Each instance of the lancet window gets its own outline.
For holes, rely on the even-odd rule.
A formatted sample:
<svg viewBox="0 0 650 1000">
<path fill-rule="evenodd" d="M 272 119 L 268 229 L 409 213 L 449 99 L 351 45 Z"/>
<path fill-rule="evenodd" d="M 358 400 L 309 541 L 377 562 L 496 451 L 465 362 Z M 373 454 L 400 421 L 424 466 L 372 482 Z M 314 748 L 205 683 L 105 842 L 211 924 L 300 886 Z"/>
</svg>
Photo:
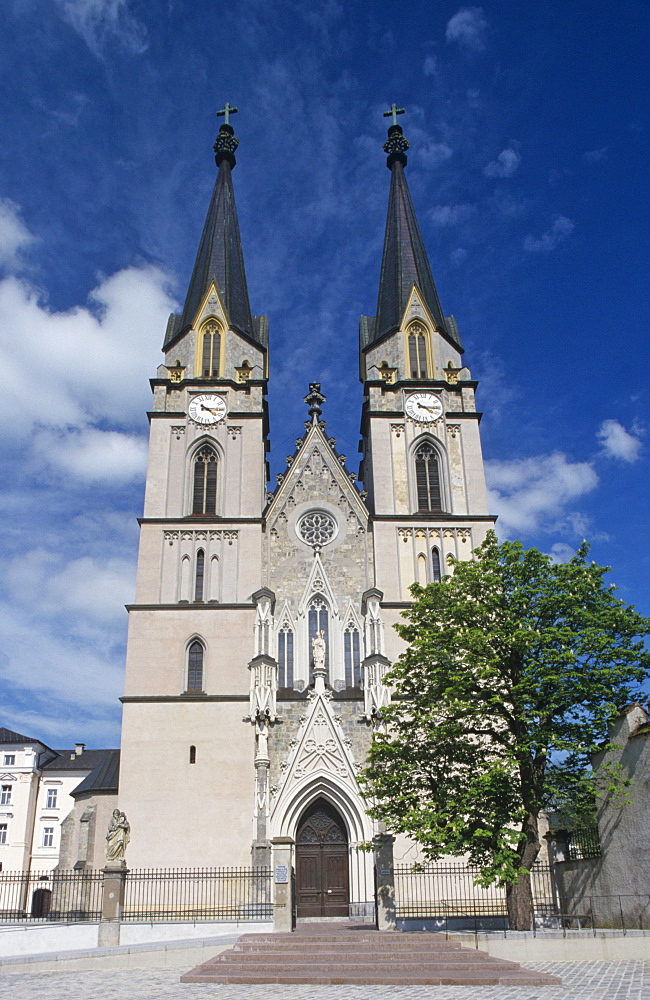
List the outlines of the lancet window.
<svg viewBox="0 0 650 1000">
<path fill-rule="evenodd" d="M 203 549 L 199 549 L 196 554 L 195 575 L 195 587 L 194 600 L 198 602 L 203 601 L 204 597 L 205 560 L 205 554 Z"/>
<path fill-rule="evenodd" d="M 346 628 L 344 634 L 345 683 L 347 687 L 361 687 L 361 670 L 360 637 L 359 631 L 354 623 L 350 622 Z"/>
<path fill-rule="evenodd" d="M 322 630 L 326 648 L 325 663 L 325 668 L 329 675 L 329 649 L 330 645 L 329 636 L 329 614 L 328 607 L 323 598 L 319 596 L 315 596 L 310 603 L 308 615 L 309 639 L 310 671 L 310 680 L 313 680 L 313 668 L 312 641 Z"/>
<path fill-rule="evenodd" d="M 193 494 L 192 513 L 196 515 L 214 515 L 216 511 L 217 487 L 217 453 L 211 446 L 206 444 L 199 450 L 194 459 L 193 478 Z"/>
<path fill-rule="evenodd" d="M 442 577 L 441 572 L 441 568 L 440 553 L 438 548 L 434 546 L 431 551 L 432 582 L 436 583 L 441 581 Z"/>
<path fill-rule="evenodd" d="M 201 366 L 202 377 L 219 377 L 219 368 L 221 344 L 221 327 L 214 321 L 210 321 L 203 326 L 202 335 Z"/>
<path fill-rule="evenodd" d="M 418 512 L 442 511 L 442 502 L 439 460 L 437 452 L 431 444 L 426 441 L 420 445 L 415 453 L 415 465 Z"/>
<path fill-rule="evenodd" d="M 427 353 L 427 333 L 424 327 L 420 323 L 410 325 L 408 332 L 408 350 L 410 378 L 415 379 L 424 379 L 428 377 Z"/>
<path fill-rule="evenodd" d="M 198 692 L 203 690 L 203 678 L 204 648 L 202 643 L 198 640 L 194 640 L 190 645 L 188 651 L 187 684 L 187 692 Z"/>
<path fill-rule="evenodd" d="M 294 635 L 293 631 L 288 623 L 284 623 L 281 628 L 278 634 L 278 654 L 277 658 L 278 666 L 278 687 L 285 687 L 289 688 L 293 687 L 293 673 L 294 665 L 293 661 L 294 653 Z"/>
</svg>

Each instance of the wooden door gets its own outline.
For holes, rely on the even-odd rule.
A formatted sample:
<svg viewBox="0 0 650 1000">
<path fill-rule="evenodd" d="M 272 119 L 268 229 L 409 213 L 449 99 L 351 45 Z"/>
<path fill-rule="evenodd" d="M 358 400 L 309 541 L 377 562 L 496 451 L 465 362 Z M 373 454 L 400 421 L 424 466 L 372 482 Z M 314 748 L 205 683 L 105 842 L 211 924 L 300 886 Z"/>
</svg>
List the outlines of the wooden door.
<svg viewBox="0 0 650 1000">
<path fill-rule="evenodd" d="M 298 917 L 349 916 L 349 879 L 348 842 L 345 824 L 337 810 L 323 799 L 318 799 L 301 818 L 296 839 L 296 884 Z"/>
</svg>

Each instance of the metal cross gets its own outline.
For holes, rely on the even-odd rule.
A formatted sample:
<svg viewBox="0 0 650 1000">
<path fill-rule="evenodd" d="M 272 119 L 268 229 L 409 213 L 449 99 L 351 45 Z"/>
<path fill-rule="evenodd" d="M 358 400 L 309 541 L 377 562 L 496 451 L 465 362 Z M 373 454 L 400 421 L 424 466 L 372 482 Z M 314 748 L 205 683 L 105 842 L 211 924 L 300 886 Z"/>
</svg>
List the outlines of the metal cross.
<svg viewBox="0 0 650 1000">
<path fill-rule="evenodd" d="M 225 117 L 225 124 L 229 124 L 229 118 L 230 114 L 238 112 L 238 108 L 230 106 L 229 102 L 226 102 L 224 109 L 217 111 L 217 117 Z"/>
<path fill-rule="evenodd" d="M 383 117 L 388 117 L 392 116 L 392 124 L 395 125 L 397 124 L 397 115 L 405 113 L 405 109 L 398 109 L 395 103 L 393 102 L 389 111 L 383 113 Z"/>
</svg>

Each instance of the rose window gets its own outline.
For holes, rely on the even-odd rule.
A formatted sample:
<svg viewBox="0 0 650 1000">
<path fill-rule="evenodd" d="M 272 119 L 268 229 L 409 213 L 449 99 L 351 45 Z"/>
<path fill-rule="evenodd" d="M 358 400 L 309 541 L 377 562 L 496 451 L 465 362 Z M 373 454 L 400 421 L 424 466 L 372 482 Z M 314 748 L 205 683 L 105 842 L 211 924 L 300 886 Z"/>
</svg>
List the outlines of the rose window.
<svg viewBox="0 0 650 1000">
<path fill-rule="evenodd" d="M 327 544 L 335 537 L 337 530 L 336 522 L 331 515 L 323 511 L 310 511 L 301 518 L 298 524 L 298 534 L 303 541 L 310 545 L 318 545 L 322 546 Z"/>
</svg>

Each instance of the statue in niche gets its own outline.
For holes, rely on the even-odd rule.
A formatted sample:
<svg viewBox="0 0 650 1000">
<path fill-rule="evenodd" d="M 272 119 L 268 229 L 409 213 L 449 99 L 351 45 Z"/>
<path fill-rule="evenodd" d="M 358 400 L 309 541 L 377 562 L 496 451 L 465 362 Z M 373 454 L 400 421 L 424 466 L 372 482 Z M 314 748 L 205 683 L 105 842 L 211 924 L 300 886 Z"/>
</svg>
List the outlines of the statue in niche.
<svg viewBox="0 0 650 1000">
<path fill-rule="evenodd" d="M 312 651 L 314 671 L 324 671 L 325 665 L 326 646 L 324 636 L 324 630 L 321 630 L 312 640 Z"/>
<path fill-rule="evenodd" d="M 106 836 L 106 859 L 107 863 L 123 862 L 125 858 L 125 854 L 130 838 L 130 825 L 127 820 L 125 813 L 116 808 L 113 812 L 108 828 Z"/>
</svg>

